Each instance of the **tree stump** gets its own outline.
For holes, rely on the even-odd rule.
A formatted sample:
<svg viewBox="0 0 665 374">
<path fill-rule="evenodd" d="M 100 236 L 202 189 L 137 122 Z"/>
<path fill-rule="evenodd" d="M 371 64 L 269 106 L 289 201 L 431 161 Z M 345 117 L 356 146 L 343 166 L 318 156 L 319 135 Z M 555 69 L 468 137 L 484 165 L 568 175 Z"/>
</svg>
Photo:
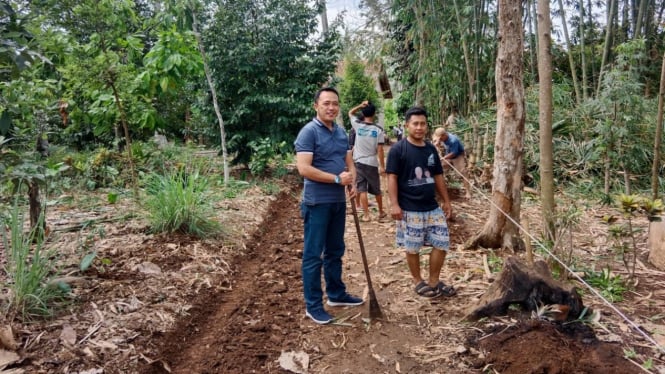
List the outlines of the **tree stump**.
<svg viewBox="0 0 665 374">
<path fill-rule="evenodd" d="M 505 260 L 504 268 L 480 300 L 475 308 L 468 314 L 466 319 L 473 321 L 486 317 L 506 314 L 511 304 L 519 304 L 524 310 L 533 311 L 543 305 L 558 305 L 559 315 L 554 318 L 560 320 L 569 320 L 578 318 L 584 308 L 582 301 L 574 286 L 567 285 L 557 280 L 553 279 L 549 269 L 544 261 L 536 261 L 532 268 L 515 257 L 511 256 Z"/>
<path fill-rule="evenodd" d="M 660 221 L 654 221 L 650 222 L 649 231 L 649 237 L 648 241 L 649 255 L 648 259 L 650 263 L 660 270 L 665 271 L 665 216 L 663 216 Z"/>
</svg>

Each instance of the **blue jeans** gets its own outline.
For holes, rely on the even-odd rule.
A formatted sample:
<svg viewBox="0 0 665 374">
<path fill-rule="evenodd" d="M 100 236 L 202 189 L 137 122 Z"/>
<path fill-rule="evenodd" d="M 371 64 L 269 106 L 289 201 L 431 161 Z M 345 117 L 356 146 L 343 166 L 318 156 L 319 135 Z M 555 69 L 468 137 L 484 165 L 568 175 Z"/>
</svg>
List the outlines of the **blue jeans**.
<svg viewBox="0 0 665 374">
<path fill-rule="evenodd" d="M 321 268 L 323 267 L 324 276 L 326 284 L 326 292 L 329 299 L 338 300 L 344 297 L 346 293 L 346 287 L 342 280 L 342 257 L 345 251 L 344 237 L 346 214 L 346 202 L 309 205 L 301 203 L 301 210 L 304 223 L 304 248 L 302 260 L 302 272 L 305 302 L 308 310 L 319 308 L 323 307 L 322 299 L 323 295 L 321 281 Z"/>
</svg>

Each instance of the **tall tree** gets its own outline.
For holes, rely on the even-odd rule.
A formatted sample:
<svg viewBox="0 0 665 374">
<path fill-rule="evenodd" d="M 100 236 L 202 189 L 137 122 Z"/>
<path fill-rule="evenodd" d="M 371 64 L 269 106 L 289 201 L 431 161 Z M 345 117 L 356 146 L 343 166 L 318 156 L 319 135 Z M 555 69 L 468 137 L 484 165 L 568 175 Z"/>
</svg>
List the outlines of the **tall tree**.
<svg viewBox="0 0 665 374">
<path fill-rule="evenodd" d="M 367 100 L 371 102 L 378 108 L 382 106 L 379 100 L 379 96 L 375 88 L 376 84 L 372 78 L 366 74 L 365 67 L 362 61 L 353 56 L 347 56 L 344 60 L 344 73 L 343 78 L 338 87 L 340 95 L 340 101 L 341 113 L 344 117 L 349 110 L 363 101 Z"/>
<path fill-rule="evenodd" d="M 551 44 L 551 24 L 549 0 L 538 0 L 538 19 L 540 27 L 538 34 L 540 48 L 538 53 L 539 97 L 540 161 L 540 185 L 543 226 L 545 230 L 545 236 L 553 242 L 555 238 L 554 221 L 555 212 L 554 195 L 553 170 L 552 115 L 553 110 L 552 97 L 552 67 Z"/>
<path fill-rule="evenodd" d="M 581 88 L 582 90 L 582 97 L 583 101 L 586 101 L 588 97 L 588 90 L 587 69 L 586 58 L 585 35 L 585 12 L 584 1 L 580 1 L 579 6 L 579 23 L 578 27 L 580 44 L 580 49 L 582 76 Z"/>
<path fill-rule="evenodd" d="M 568 31 L 568 28 L 565 10 L 563 0 L 558 0 L 559 7 L 561 19 L 561 24 L 563 28 L 565 43 L 566 41 L 567 52 L 569 63 L 572 80 L 575 93 L 575 99 L 578 104 L 581 102 L 582 96 L 580 89 L 577 75 L 577 71 L 573 55 L 573 50 L 571 42 Z M 551 21 L 549 23 L 551 26 Z"/>
<path fill-rule="evenodd" d="M 619 0 L 608 0 L 607 7 L 607 22 L 605 32 L 605 41 L 603 46 L 603 50 L 601 63 L 599 73 L 597 90 L 596 91 L 596 95 L 598 95 L 600 91 L 603 80 L 603 73 L 610 55 L 612 44 L 613 27 L 616 13 L 617 13 L 618 3 Z"/>
<path fill-rule="evenodd" d="M 218 7 L 206 29 L 202 27 L 203 39 L 227 132 L 230 136 L 228 146 L 229 154 L 236 154 L 232 162 L 248 164 L 252 154 L 250 142 L 267 137 L 274 152 L 289 152 L 289 147 L 280 144 L 290 144 L 300 128 L 310 118 L 312 111 L 311 103 L 313 93 L 329 81 L 339 59 L 338 35 L 332 28 L 328 34 L 321 35 L 317 28 L 318 9 L 308 0 L 241 0 L 225 3 Z"/>
<path fill-rule="evenodd" d="M 453 2 L 455 10 L 455 16 L 457 23 L 458 28 L 458 32 L 461 36 L 461 40 L 465 66 L 467 75 L 467 81 L 469 88 L 469 94 L 468 99 L 470 107 L 474 109 L 476 102 L 476 95 L 474 91 L 475 81 L 475 75 L 473 74 L 471 57 L 467 43 L 467 33 L 468 27 L 466 27 L 464 23 L 463 25 L 460 8 L 458 4 L 458 0 L 454 0 Z"/>
<path fill-rule="evenodd" d="M 658 100 L 658 107 L 655 136 L 654 141 L 654 151 L 651 177 L 652 199 L 657 199 L 659 194 L 659 177 L 661 149 L 663 129 L 663 115 L 665 104 L 665 56 L 664 54 L 662 64 Z"/>
<path fill-rule="evenodd" d="M 203 62 L 205 74 L 212 98 L 214 111 L 217 118 L 220 132 L 220 140 L 222 151 L 223 165 L 224 181 L 224 185 L 228 184 L 230 177 L 230 172 L 228 162 L 228 153 L 226 139 L 226 131 L 222 113 L 218 102 L 217 93 L 212 77 L 211 69 L 210 69 L 201 36 L 199 32 L 197 15 L 198 9 L 192 7 L 192 29 L 196 37 L 197 45 Z"/>
<path fill-rule="evenodd" d="M 514 249 L 522 248 L 523 244 L 519 237 L 517 227 L 513 222 L 519 222 L 521 199 L 523 153 L 523 141 L 525 125 L 525 110 L 523 76 L 523 47 L 522 0 L 498 0 L 498 18 L 499 28 L 496 67 L 497 126 L 494 149 L 493 181 L 492 186 L 492 203 L 488 219 L 481 232 L 469 241 L 466 247 L 475 247 L 479 245 L 488 248 L 496 248 L 500 247 Z"/>
</svg>

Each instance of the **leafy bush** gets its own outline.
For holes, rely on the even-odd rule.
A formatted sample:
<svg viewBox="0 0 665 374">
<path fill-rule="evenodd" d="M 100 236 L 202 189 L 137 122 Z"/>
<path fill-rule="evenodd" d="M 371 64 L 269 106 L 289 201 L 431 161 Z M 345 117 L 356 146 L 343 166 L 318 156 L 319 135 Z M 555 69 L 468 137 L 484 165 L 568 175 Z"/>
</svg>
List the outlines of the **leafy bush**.
<svg viewBox="0 0 665 374">
<path fill-rule="evenodd" d="M 20 213 L 18 204 L 14 204 L 9 219 L 4 222 L 10 234 L 3 228 L 3 244 L 7 251 L 7 260 L 6 271 L 9 279 L 7 286 L 10 290 L 10 308 L 12 312 L 20 315 L 25 319 L 35 316 L 47 316 L 52 314 L 53 303 L 63 299 L 68 286 L 64 284 L 54 284 L 50 281 L 56 276 L 54 255 L 53 251 L 45 251 L 34 229 L 26 234 L 23 230 L 24 219 Z M 41 222 L 35 226 L 41 228 Z"/>
<path fill-rule="evenodd" d="M 604 268 L 601 272 L 591 271 L 585 271 L 585 279 L 588 284 L 599 290 L 600 294 L 611 302 L 619 302 L 623 300 L 623 293 L 627 291 L 627 289 L 624 281 L 620 275 L 612 275 L 612 274 L 609 268 Z"/>
<path fill-rule="evenodd" d="M 271 143 L 270 138 L 266 137 L 258 140 L 249 142 L 249 146 L 252 150 L 252 155 L 248 166 L 249 166 L 252 175 L 260 175 L 267 169 L 270 163 L 275 157 L 276 153 Z"/>
<path fill-rule="evenodd" d="M 221 225 L 208 217 L 214 216 L 208 186 L 208 179 L 196 170 L 189 173 L 182 169 L 181 170 L 167 175 L 151 174 L 146 186 L 148 194 L 146 201 L 146 206 L 153 231 L 158 232 L 182 232 L 202 238 L 213 236 L 221 233 Z"/>
</svg>

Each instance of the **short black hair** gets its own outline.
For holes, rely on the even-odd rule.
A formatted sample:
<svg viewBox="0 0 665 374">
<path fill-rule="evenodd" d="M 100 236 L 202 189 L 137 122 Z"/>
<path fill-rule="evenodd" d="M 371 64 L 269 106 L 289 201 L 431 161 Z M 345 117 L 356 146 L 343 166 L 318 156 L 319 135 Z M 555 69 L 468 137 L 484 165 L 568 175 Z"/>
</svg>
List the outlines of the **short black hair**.
<svg viewBox="0 0 665 374">
<path fill-rule="evenodd" d="M 361 111 L 364 117 L 374 117 L 374 116 L 376 112 L 376 107 L 370 102 L 368 102 L 367 106 L 363 107 Z"/>
<path fill-rule="evenodd" d="M 331 87 L 324 87 L 320 89 L 319 89 L 314 96 L 314 102 L 317 103 L 320 96 L 322 92 L 331 92 L 337 95 L 338 99 L 339 98 L 339 94 L 337 90 L 335 88 Z"/>
<path fill-rule="evenodd" d="M 408 123 L 410 119 L 411 116 L 416 115 L 423 115 L 427 118 L 428 117 L 427 113 L 425 109 L 421 107 L 413 107 L 409 109 L 408 109 L 405 114 L 405 122 Z"/>
</svg>

